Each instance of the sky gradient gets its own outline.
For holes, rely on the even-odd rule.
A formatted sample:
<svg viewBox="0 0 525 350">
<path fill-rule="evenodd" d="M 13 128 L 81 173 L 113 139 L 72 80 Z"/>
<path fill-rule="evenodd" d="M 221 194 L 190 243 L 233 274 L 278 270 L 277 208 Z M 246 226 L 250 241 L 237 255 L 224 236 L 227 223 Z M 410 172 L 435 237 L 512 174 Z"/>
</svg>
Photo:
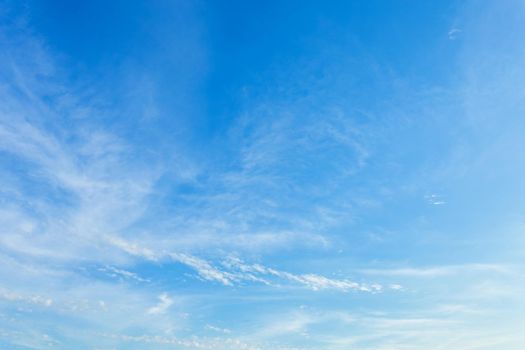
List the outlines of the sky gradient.
<svg viewBox="0 0 525 350">
<path fill-rule="evenodd" d="M 525 345 L 525 96 L 525 2 L 517 0 L 443 1 L 240 1 L 132 1 L 0 0 L 0 350 L 50 349 L 107 350 L 127 349 L 233 350 L 522 350 Z"/>
</svg>

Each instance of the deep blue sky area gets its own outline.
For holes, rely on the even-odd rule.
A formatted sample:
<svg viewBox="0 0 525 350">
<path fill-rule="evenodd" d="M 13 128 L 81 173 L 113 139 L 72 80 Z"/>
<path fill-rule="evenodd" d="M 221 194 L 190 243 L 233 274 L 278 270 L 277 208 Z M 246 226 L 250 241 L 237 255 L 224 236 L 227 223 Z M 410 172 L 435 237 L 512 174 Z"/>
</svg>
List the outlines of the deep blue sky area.
<svg viewBox="0 0 525 350">
<path fill-rule="evenodd" d="M 0 348 L 7 349 L 343 350 L 521 350 L 524 342 L 525 244 L 524 234 L 525 150 L 525 67 L 525 7 L 522 1 L 240 1 L 18 1 L 0 0 Z"/>
</svg>

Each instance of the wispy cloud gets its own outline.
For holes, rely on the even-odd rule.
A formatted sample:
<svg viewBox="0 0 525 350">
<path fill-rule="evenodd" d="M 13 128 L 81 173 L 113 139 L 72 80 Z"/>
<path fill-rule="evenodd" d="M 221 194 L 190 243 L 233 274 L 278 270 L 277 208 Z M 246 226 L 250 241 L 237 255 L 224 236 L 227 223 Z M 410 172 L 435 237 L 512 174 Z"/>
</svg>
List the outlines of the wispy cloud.
<svg viewBox="0 0 525 350">
<path fill-rule="evenodd" d="M 456 28 L 451 28 L 448 32 L 447 34 L 449 39 L 451 40 L 455 40 L 461 33 L 462 31 L 460 29 Z"/>
<path fill-rule="evenodd" d="M 298 8 L 296 14 L 315 24 L 298 38 L 277 25 L 278 38 L 265 31 L 269 44 L 290 34 L 295 44 L 279 41 L 277 57 L 265 56 L 251 66 L 252 48 L 244 46 L 244 35 L 259 44 L 257 27 L 246 23 L 242 36 L 230 36 L 232 20 L 222 6 L 178 6 L 149 4 L 119 12 L 90 3 L 76 14 L 111 14 L 110 42 L 121 43 L 121 16 L 128 16 L 138 32 L 124 52 L 107 55 L 92 49 L 93 61 L 68 56 L 69 44 L 60 46 L 57 32 L 90 46 L 55 17 L 33 23 L 33 6 L 21 6 L 29 15 L 16 16 L 13 4 L 0 4 L 0 316 L 0 348 L 56 349 L 139 347 L 233 350 L 278 349 L 382 350 L 518 348 L 523 341 L 523 249 L 521 213 L 523 154 L 509 151 L 523 149 L 523 47 L 517 43 L 523 30 L 524 7 L 510 3 L 467 7 L 466 19 L 432 25 L 397 47 L 395 56 L 382 40 L 353 32 L 365 17 L 367 27 L 385 28 L 384 16 L 356 16 L 356 23 L 332 23 L 331 5 Z M 430 53 L 422 71 L 411 44 Z M 440 48 L 431 47 L 425 33 L 438 33 Z M 504 236 L 508 221 L 519 222 L 519 228 Z M 61 30 L 38 31 L 51 23 Z M 180 31 L 170 25 L 181 20 Z M 227 57 L 209 65 L 206 60 Z M 236 65 L 223 71 L 229 60 Z M 202 23 L 215 19 L 209 29 Z"/>
<path fill-rule="evenodd" d="M 155 345 L 159 346 L 164 345 L 170 345 L 193 349 L 201 349 L 242 350 L 260 350 L 261 348 L 257 346 L 249 344 L 239 339 L 231 338 L 220 339 L 218 338 L 200 338 L 194 337 L 190 339 L 182 339 L 174 337 L 161 336 L 157 335 L 141 335 L 137 336 L 133 335 L 113 334 L 102 334 L 102 336 L 119 341 L 119 343 L 139 343 Z"/>
<path fill-rule="evenodd" d="M 425 198 L 428 203 L 434 205 L 442 205 L 446 204 L 446 201 L 444 200 L 444 196 L 437 194 L 432 194 L 430 195 L 426 195 Z"/>
<path fill-rule="evenodd" d="M 7 301 L 14 302 L 18 302 L 32 304 L 49 307 L 53 304 L 53 299 L 51 298 L 41 296 L 37 295 L 22 295 L 17 293 L 6 291 L 0 291 L 0 299 Z"/>
<path fill-rule="evenodd" d="M 384 269 L 368 269 L 360 270 L 360 272 L 370 275 L 396 276 L 415 277 L 427 277 L 431 278 L 435 277 L 484 272 L 500 274 L 510 274 L 516 271 L 512 266 L 497 264 L 465 264 L 463 265 L 451 265 L 431 267 L 421 268 L 406 268 Z"/>
<path fill-rule="evenodd" d="M 149 314 L 162 314 L 166 312 L 173 303 L 173 299 L 172 299 L 165 293 L 161 294 L 158 298 L 160 302 L 156 305 L 148 309 L 147 312 Z"/>
<path fill-rule="evenodd" d="M 117 268 L 112 266 L 105 266 L 98 269 L 98 270 L 106 273 L 112 277 L 117 278 L 131 280 L 138 282 L 150 282 L 150 280 L 142 278 L 136 273 L 131 272 L 126 270 Z"/>
<path fill-rule="evenodd" d="M 354 282 L 350 280 L 341 280 L 328 278 L 324 276 L 315 274 L 295 274 L 285 271 L 281 271 L 258 264 L 246 264 L 238 258 L 230 257 L 221 262 L 222 269 L 203 259 L 186 254 L 178 253 L 169 253 L 163 252 L 157 253 L 148 248 L 141 247 L 137 244 L 127 242 L 121 239 L 112 238 L 112 242 L 125 251 L 130 254 L 154 261 L 168 260 L 183 264 L 193 269 L 201 278 L 205 280 L 218 282 L 226 286 L 230 286 L 242 281 L 259 282 L 268 285 L 278 285 L 279 281 L 285 281 L 304 286 L 315 291 L 330 289 L 342 291 L 348 291 L 352 290 L 366 292 L 380 292 L 385 288 L 381 285 L 376 283 L 368 284 L 362 284 Z M 401 289 L 396 287 L 390 289 Z"/>
<path fill-rule="evenodd" d="M 241 273 L 241 276 L 245 276 L 247 273 L 268 278 L 271 277 L 276 277 L 280 280 L 291 282 L 304 286 L 315 291 L 327 289 L 332 289 L 342 291 L 346 291 L 353 290 L 367 292 L 380 292 L 384 288 L 379 284 L 362 284 L 354 282 L 350 280 L 344 280 L 332 279 L 316 274 L 294 274 L 289 272 L 281 271 L 258 264 L 246 264 L 237 258 L 230 257 L 230 258 L 222 264 Z"/>
<path fill-rule="evenodd" d="M 217 281 L 225 285 L 232 285 L 232 281 L 236 280 L 234 276 L 227 272 L 219 270 L 219 269 L 213 266 L 205 260 L 191 256 L 186 254 L 174 253 L 170 253 L 168 256 L 175 261 L 179 262 L 188 266 L 194 269 L 203 279 L 213 281 Z"/>
<path fill-rule="evenodd" d="M 206 329 L 217 332 L 227 334 L 231 333 L 231 330 L 230 330 L 226 328 L 221 328 L 216 326 L 210 325 L 206 325 L 205 328 Z"/>
</svg>

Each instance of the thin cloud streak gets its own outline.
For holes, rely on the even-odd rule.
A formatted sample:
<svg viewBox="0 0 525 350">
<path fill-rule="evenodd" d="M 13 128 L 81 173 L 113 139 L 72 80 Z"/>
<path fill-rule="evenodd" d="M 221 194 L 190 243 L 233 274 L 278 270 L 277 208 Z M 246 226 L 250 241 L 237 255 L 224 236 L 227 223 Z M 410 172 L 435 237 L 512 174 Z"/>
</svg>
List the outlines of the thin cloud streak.
<svg viewBox="0 0 525 350">
<path fill-rule="evenodd" d="M 368 284 L 362 284 L 347 280 L 343 280 L 331 279 L 321 275 L 311 274 L 294 274 L 289 272 L 276 270 L 259 264 L 246 264 L 239 259 L 231 257 L 221 263 L 227 269 L 221 269 L 213 265 L 209 262 L 200 258 L 186 254 L 176 253 L 157 253 L 148 248 L 141 247 L 140 245 L 113 238 L 111 242 L 128 253 L 152 261 L 158 261 L 169 260 L 183 264 L 195 270 L 199 276 L 205 280 L 218 282 L 226 286 L 231 286 L 243 281 L 258 282 L 268 285 L 275 285 L 270 278 L 277 278 L 277 280 L 292 282 L 296 284 L 304 286 L 314 291 L 327 290 L 331 289 L 345 292 L 353 290 L 356 291 L 377 293 L 383 291 L 384 287 L 378 283 Z M 396 290 L 400 290 L 400 287 L 396 286 L 390 289 Z"/>
</svg>

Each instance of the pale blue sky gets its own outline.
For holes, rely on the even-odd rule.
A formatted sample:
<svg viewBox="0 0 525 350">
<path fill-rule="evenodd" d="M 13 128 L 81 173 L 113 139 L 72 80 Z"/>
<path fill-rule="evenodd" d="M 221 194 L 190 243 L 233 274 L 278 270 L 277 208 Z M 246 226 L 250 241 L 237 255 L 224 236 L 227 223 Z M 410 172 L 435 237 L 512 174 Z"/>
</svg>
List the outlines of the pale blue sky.
<svg viewBox="0 0 525 350">
<path fill-rule="evenodd" d="M 525 4 L 521 1 L 160 1 L 0 1 L 0 349 L 124 349 L 307 350 L 521 350 L 525 341 L 525 217 Z"/>
</svg>

